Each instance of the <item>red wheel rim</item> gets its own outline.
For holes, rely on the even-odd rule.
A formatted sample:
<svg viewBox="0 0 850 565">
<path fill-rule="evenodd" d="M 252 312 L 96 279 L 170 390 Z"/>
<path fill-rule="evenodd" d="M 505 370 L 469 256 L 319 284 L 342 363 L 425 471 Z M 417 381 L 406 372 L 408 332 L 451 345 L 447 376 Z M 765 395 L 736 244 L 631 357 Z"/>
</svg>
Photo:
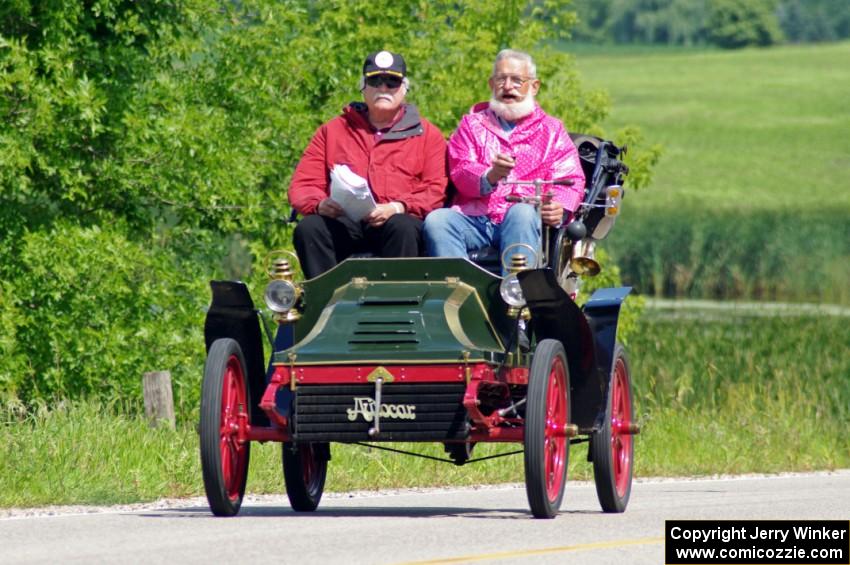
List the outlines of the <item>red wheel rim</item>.
<svg viewBox="0 0 850 565">
<path fill-rule="evenodd" d="M 629 425 L 631 421 L 631 405 L 629 395 L 629 386 L 627 370 L 624 360 L 620 357 L 616 361 L 614 372 L 612 408 L 611 415 L 611 447 L 615 486 L 618 496 L 624 497 L 629 486 L 632 452 L 632 437 L 630 433 L 622 433 Z"/>
<path fill-rule="evenodd" d="M 247 443 L 240 439 L 240 429 L 244 428 L 247 419 L 246 404 L 245 381 L 241 364 L 236 355 L 231 355 L 226 365 L 222 388 L 220 432 L 220 447 L 222 474 L 228 498 L 233 501 L 238 500 L 241 495 L 242 480 L 246 471 L 247 463 Z"/>
<path fill-rule="evenodd" d="M 556 357 L 553 362 L 548 379 L 546 409 L 546 420 L 544 446 L 546 488 L 548 498 L 551 502 L 557 499 L 563 487 L 567 450 L 567 439 L 564 433 L 564 428 L 567 423 L 566 386 L 566 372 L 565 367 L 560 357 Z"/>
</svg>

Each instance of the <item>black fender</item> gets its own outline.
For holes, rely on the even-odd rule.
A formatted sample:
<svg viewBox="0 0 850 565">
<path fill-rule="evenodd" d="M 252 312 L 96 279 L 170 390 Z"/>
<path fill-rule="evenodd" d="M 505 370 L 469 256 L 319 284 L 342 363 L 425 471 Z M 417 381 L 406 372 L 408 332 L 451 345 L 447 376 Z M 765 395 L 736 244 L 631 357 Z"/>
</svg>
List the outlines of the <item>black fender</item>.
<svg viewBox="0 0 850 565">
<path fill-rule="evenodd" d="M 594 426 L 602 401 L 605 384 L 596 370 L 594 338 L 590 325 L 581 310 L 564 290 L 558 285 L 552 270 L 547 268 L 519 272 L 518 277 L 527 304 L 532 316 L 530 328 L 538 343 L 544 339 L 557 339 L 564 345 L 570 375 L 571 403 L 570 422 L 584 428 Z"/>
<path fill-rule="evenodd" d="M 617 341 L 617 332 L 620 309 L 623 302 L 632 289 L 631 287 L 617 287 L 611 288 L 598 289 L 584 305 L 583 312 L 591 328 L 594 338 L 594 344 L 596 371 L 605 384 L 602 398 L 603 402 L 598 419 L 595 426 L 602 426 L 613 373 L 614 354 Z"/>
<path fill-rule="evenodd" d="M 247 286 L 239 281 L 211 281 L 212 301 L 207 313 L 204 329 L 206 350 L 208 351 L 214 341 L 221 338 L 231 338 L 239 343 L 245 359 L 251 402 L 251 421 L 254 426 L 270 426 L 267 415 L 258 407 L 266 386 L 266 372 L 259 312 L 255 307 Z"/>
<path fill-rule="evenodd" d="M 565 349 L 570 373 L 571 405 L 571 422 L 584 429 L 597 428 L 603 420 L 607 403 L 607 396 L 612 368 L 618 318 L 621 303 L 630 291 L 630 287 L 602 289 L 594 293 L 582 310 L 558 284 L 551 268 L 521 271 L 518 278 L 531 315 L 531 329 L 537 342 L 550 338 L 560 340 Z"/>
</svg>

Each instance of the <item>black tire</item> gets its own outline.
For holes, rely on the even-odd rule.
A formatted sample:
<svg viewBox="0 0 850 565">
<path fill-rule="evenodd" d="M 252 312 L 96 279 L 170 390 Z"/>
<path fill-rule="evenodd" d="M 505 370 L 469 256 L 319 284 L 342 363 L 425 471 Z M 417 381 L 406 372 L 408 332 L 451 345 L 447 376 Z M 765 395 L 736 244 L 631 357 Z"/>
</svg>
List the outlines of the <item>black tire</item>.
<svg viewBox="0 0 850 565">
<path fill-rule="evenodd" d="M 563 346 L 558 340 L 546 339 L 538 344 L 534 353 L 529 377 L 524 434 L 524 456 L 526 491 L 532 514 L 537 518 L 552 518 L 557 515 L 563 498 L 569 460 L 569 441 L 565 433 L 565 427 L 569 422 L 569 373 Z"/>
<path fill-rule="evenodd" d="M 211 511 L 217 516 L 235 516 L 240 509 L 244 495 L 250 457 L 250 442 L 245 439 L 245 432 L 250 422 L 250 392 L 247 386 L 244 356 L 238 343 L 234 339 L 223 338 L 213 341 L 206 358 L 202 390 L 199 431 L 200 435 L 200 450 L 204 487 Z"/>
<path fill-rule="evenodd" d="M 329 443 L 284 443 L 282 447 L 282 463 L 287 495 L 293 510 L 300 512 L 314 511 L 318 506 L 323 493 L 327 470 L 327 465 L 330 458 Z"/>
<path fill-rule="evenodd" d="M 633 420 L 633 408 L 631 384 L 631 376 L 628 359 L 624 348 L 618 343 L 615 348 L 614 361 L 609 389 L 604 426 L 591 436 L 590 446 L 597 496 L 603 511 L 607 513 L 620 513 L 625 510 L 629 500 L 632 482 L 634 441 L 631 433 L 621 433 Z"/>
</svg>

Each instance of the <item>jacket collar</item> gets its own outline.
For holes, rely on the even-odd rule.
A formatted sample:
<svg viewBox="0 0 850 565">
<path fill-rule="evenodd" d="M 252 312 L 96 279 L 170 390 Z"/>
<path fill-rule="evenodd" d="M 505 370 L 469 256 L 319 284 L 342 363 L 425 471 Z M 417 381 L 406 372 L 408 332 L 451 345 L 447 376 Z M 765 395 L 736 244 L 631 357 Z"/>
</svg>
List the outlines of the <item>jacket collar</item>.
<svg viewBox="0 0 850 565">
<path fill-rule="evenodd" d="M 424 129 L 421 123 L 421 119 L 417 106 L 410 104 L 403 104 L 403 108 L 404 112 L 402 118 L 391 127 L 389 131 L 382 136 L 382 141 L 402 139 L 419 135 L 424 134 Z M 368 109 L 366 104 L 362 102 L 352 102 L 343 110 L 344 116 L 352 126 L 366 127 L 371 129 L 372 127 L 368 120 Z"/>
</svg>

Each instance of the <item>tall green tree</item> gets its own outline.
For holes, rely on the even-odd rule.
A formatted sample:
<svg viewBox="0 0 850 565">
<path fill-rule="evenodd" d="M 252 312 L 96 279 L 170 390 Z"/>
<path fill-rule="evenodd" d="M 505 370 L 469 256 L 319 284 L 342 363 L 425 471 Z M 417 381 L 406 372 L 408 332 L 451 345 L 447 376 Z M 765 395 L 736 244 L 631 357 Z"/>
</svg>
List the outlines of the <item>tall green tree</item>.
<svg viewBox="0 0 850 565">
<path fill-rule="evenodd" d="M 787 39 L 792 42 L 818 42 L 839 40 L 850 37 L 850 3 L 843 0 L 781 0 L 777 12 L 780 25 Z"/>
<path fill-rule="evenodd" d="M 575 4 L 578 20 L 574 33 L 576 40 L 597 43 L 641 43 L 679 45 L 714 44 L 726 47 L 775 44 L 784 38 L 792 42 L 832 41 L 850 38 L 850 3 L 845 0 L 698 0 L 576 0 Z"/>
<path fill-rule="evenodd" d="M 776 0 L 710 0 L 708 24 L 710 40 L 717 45 L 726 48 L 738 48 L 748 46 L 768 46 L 779 42 L 782 38 L 782 34 L 776 14 Z"/>
<path fill-rule="evenodd" d="M 648 43 L 678 45 L 692 45 L 706 42 L 705 22 L 707 15 L 706 0 L 577 0 L 576 8 L 579 21 L 575 33 L 576 39 L 604 43 Z"/>
</svg>

